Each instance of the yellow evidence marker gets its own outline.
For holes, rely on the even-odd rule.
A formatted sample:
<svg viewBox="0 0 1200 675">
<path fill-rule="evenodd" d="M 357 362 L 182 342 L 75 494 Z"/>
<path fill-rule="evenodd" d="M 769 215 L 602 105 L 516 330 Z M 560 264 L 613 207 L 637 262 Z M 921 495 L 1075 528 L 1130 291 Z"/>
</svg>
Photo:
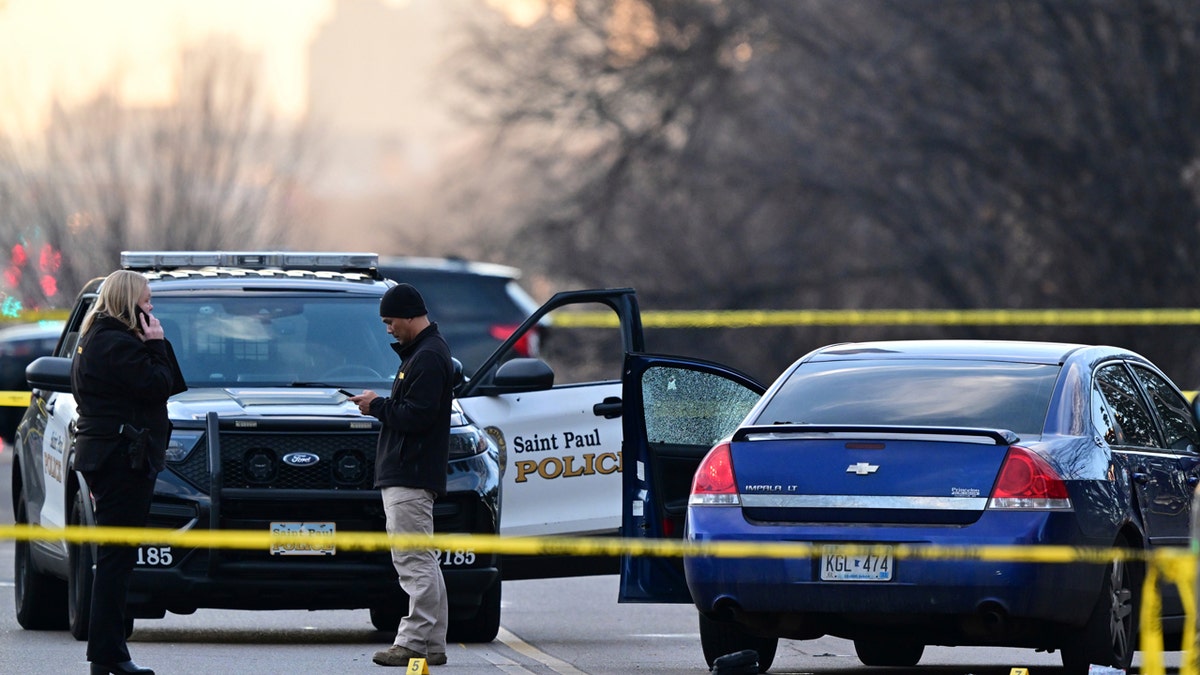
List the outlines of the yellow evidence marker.
<svg viewBox="0 0 1200 675">
<path fill-rule="evenodd" d="M 1027 668 L 1017 668 L 1015 667 L 1010 669 L 1010 675 L 1029 675 L 1029 672 Z"/>
<path fill-rule="evenodd" d="M 424 658 L 411 658 L 409 661 L 408 666 L 405 672 L 408 675 L 429 675 L 426 659 Z"/>
</svg>

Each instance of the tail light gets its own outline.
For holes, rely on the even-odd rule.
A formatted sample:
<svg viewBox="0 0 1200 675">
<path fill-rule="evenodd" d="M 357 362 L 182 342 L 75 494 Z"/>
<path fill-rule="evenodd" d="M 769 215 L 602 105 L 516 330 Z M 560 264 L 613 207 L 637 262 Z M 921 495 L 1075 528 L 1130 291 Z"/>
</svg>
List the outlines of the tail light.
<svg viewBox="0 0 1200 675">
<path fill-rule="evenodd" d="M 989 502 L 989 508 L 1036 510 L 1051 509 L 1068 509 L 1072 508 L 1065 483 L 1047 461 L 1032 451 L 1019 446 L 1011 446 L 1002 465 Z"/>
<path fill-rule="evenodd" d="M 689 505 L 740 505 L 740 496 L 737 490 L 733 469 L 729 442 L 722 442 L 713 447 L 703 459 L 694 475 L 689 501 Z"/>
<path fill-rule="evenodd" d="M 539 339 L 538 330 L 535 326 L 521 336 L 513 346 L 514 353 L 522 357 L 536 357 L 539 352 Z M 507 340 L 520 326 L 509 324 L 497 324 L 490 327 L 489 334 L 495 339 L 499 341 Z"/>
</svg>

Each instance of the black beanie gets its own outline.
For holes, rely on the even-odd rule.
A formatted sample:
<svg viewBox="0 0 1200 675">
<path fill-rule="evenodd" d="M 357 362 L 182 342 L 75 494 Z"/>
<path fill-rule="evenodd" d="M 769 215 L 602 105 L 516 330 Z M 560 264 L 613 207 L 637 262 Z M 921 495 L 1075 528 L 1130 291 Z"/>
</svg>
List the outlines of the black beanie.
<svg viewBox="0 0 1200 675">
<path fill-rule="evenodd" d="M 411 284 L 402 283 L 389 289 L 382 298 L 380 304 L 380 317 L 411 318 L 426 315 L 427 311 L 422 296 Z"/>
</svg>

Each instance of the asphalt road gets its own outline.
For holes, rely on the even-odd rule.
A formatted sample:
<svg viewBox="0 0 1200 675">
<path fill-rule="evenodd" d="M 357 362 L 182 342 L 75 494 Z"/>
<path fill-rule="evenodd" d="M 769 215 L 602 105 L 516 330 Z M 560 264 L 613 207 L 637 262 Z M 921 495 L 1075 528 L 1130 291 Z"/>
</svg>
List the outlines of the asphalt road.
<svg viewBox="0 0 1200 675">
<path fill-rule="evenodd" d="M 694 608 L 680 605 L 623 605 L 616 603 L 617 579 L 612 576 L 514 582 L 505 584 L 501 636 L 490 644 L 449 645 L 447 665 L 430 667 L 432 675 L 694 675 L 708 672 L 701 655 Z M 129 644 L 135 660 L 161 674 L 206 673 L 286 674 L 379 671 L 370 656 L 387 647 L 392 636 L 373 630 L 366 610 L 309 612 L 299 611 L 264 612 L 201 610 L 190 616 L 170 615 L 163 619 L 139 621 Z M 772 674 L 831 673 L 863 675 L 1009 675 L 1011 667 L 1027 667 L 1031 675 L 1060 674 L 1058 656 L 1026 650 L 928 647 L 919 667 L 908 669 L 865 668 L 857 661 L 851 643 L 833 637 L 810 641 L 782 641 Z M 13 610 L 13 541 L 0 541 L 0 673 L 85 673 L 84 646 L 65 632 L 23 631 L 16 622 Z M 11 451 L 0 449 L 0 523 L 11 523 Z M 1171 674 L 1177 672 L 1180 654 L 1171 652 L 1166 659 Z"/>
</svg>

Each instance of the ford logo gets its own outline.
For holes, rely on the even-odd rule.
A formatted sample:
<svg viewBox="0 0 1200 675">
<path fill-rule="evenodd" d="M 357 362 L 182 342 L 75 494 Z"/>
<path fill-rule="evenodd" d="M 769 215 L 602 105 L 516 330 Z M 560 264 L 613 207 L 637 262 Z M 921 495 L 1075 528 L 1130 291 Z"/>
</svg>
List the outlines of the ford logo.
<svg viewBox="0 0 1200 675">
<path fill-rule="evenodd" d="M 283 457 L 282 460 L 287 465 L 299 467 L 315 465 L 320 459 L 318 455 L 306 452 L 289 453 Z"/>
</svg>

